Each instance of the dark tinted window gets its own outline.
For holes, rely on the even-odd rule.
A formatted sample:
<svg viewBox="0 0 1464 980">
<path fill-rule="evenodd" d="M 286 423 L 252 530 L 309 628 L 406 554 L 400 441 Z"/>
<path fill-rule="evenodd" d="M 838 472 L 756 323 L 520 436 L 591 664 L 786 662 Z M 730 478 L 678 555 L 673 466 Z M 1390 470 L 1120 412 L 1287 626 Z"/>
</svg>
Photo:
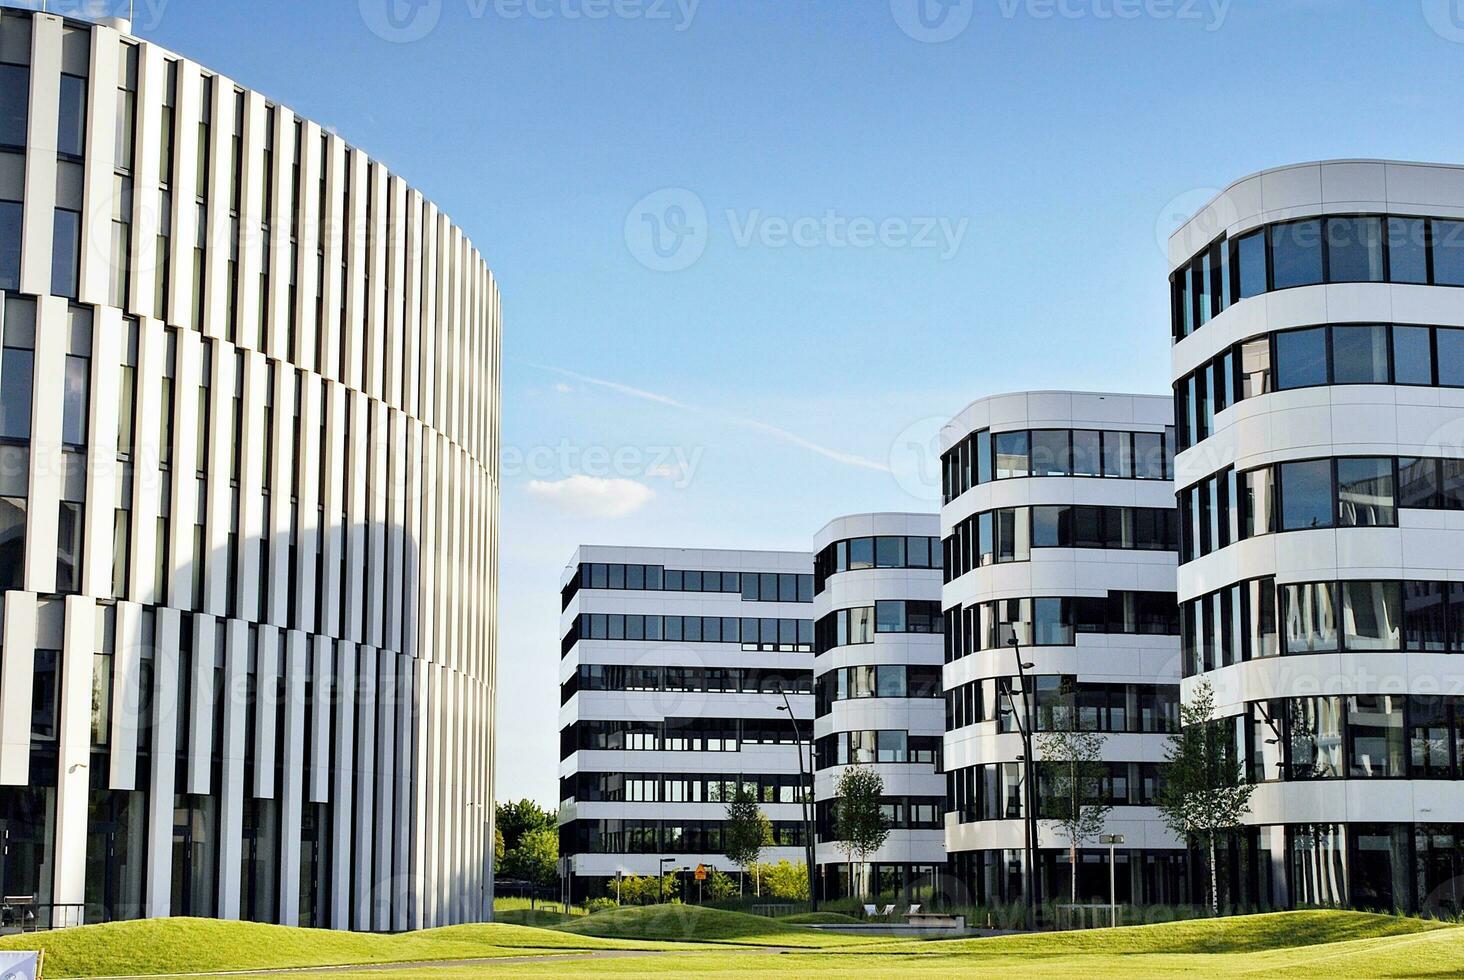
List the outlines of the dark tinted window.
<svg viewBox="0 0 1464 980">
<path fill-rule="evenodd" d="M 1322 279 L 1322 237 L 1320 219 L 1275 224 L 1271 229 L 1271 250 L 1274 288 L 1278 289 L 1320 283 Z"/>
<path fill-rule="evenodd" d="M 1282 530 L 1290 530 L 1331 526 L 1333 522 L 1333 500 L 1331 462 L 1327 460 L 1285 463 L 1280 466 L 1281 482 Z"/>
<path fill-rule="evenodd" d="M 1438 461 L 1433 459 L 1421 459 L 1399 458 L 1398 463 L 1398 479 L 1397 502 L 1399 507 L 1434 508 L 1439 507 Z"/>
<path fill-rule="evenodd" d="M 1438 384 L 1448 386 L 1464 386 L 1464 330 L 1456 329 L 1438 328 L 1435 332 L 1437 362 Z"/>
<path fill-rule="evenodd" d="M 17 202 L 0 202 L 0 290 L 16 290 L 19 286 L 23 208 L 22 204 Z"/>
<path fill-rule="evenodd" d="M 1338 523 L 1343 526 L 1392 526 L 1397 524 L 1392 458 L 1344 458 L 1337 461 L 1338 496 Z"/>
<path fill-rule="evenodd" d="M 1394 381 L 1399 384 L 1415 384 L 1428 385 L 1433 383 L 1432 359 L 1430 331 L 1427 327 L 1394 326 L 1392 330 L 1392 346 Z"/>
<path fill-rule="evenodd" d="M 1427 269 L 1425 219 L 1392 217 L 1388 219 L 1389 280 L 1395 282 L 1423 284 L 1427 282 Z"/>
<path fill-rule="evenodd" d="M 1265 233 L 1260 230 L 1239 239 L 1237 243 L 1239 294 L 1240 299 L 1265 293 L 1267 287 L 1266 259 L 1265 250 Z"/>
<path fill-rule="evenodd" d="M 1388 351 L 1387 328 L 1380 325 L 1370 326 L 1337 326 L 1332 329 L 1333 382 L 1338 384 L 1359 383 L 1388 383 Z"/>
<path fill-rule="evenodd" d="M 27 66 L 0 65 L 0 144 L 21 148 L 26 145 L 29 92 L 29 70 Z"/>
<path fill-rule="evenodd" d="M 1383 279 L 1382 219 L 1376 217 L 1327 218 L 1326 229 L 1328 252 L 1328 280 L 1334 282 L 1379 281 Z"/>
<path fill-rule="evenodd" d="M 1444 285 L 1464 285 L 1464 222 L 1456 221 L 1435 220 L 1431 221 L 1434 283 Z"/>
<path fill-rule="evenodd" d="M 85 108 L 87 83 L 85 79 L 63 74 L 60 79 L 59 121 L 57 150 L 60 154 L 73 157 L 80 157 L 84 151 Z"/>
<path fill-rule="evenodd" d="M 1301 330 L 1284 331 L 1275 335 L 1276 355 L 1275 373 L 1277 389 L 1282 389 L 1327 384 L 1326 328 L 1318 327 Z"/>
<path fill-rule="evenodd" d="M 1071 471 L 1069 447 L 1069 430 L 1036 430 L 1031 433 L 1030 460 L 1032 476 L 1058 476 L 1069 475 Z"/>
</svg>

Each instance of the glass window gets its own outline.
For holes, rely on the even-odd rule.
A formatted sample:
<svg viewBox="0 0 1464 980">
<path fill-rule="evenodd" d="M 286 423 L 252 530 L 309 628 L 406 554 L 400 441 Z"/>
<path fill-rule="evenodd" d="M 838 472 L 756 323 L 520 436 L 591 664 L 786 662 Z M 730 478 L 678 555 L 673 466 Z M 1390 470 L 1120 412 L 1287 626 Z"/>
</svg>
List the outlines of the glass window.
<svg viewBox="0 0 1464 980">
<path fill-rule="evenodd" d="M 1437 508 L 1441 506 L 1438 460 L 1426 458 L 1399 458 L 1398 463 L 1398 477 L 1397 500 L 1398 506 L 1408 508 Z"/>
<path fill-rule="evenodd" d="M 906 632 L 905 604 L 902 600 L 876 601 L 875 624 L 876 632 Z"/>
<path fill-rule="evenodd" d="M 57 152 L 61 155 L 76 158 L 81 157 L 84 151 L 87 80 L 73 75 L 61 74 L 60 81 L 59 118 Z"/>
<path fill-rule="evenodd" d="M 1267 577 L 1246 583 L 1246 606 L 1248 621 L 1248 650 L 1250 658 L 1263 658 L 1276 656 L 1279 652 L 1275 606 L 1276 592 L 1274 579 Z"/>
<path fill-rule="evenodd" d="M 77 296 L 79 268 L 81 217 L 79 212 L 58 208 L 54 212 L 52 256 L 52 291 L 55 295 L 73 298 Z"/>
<path fill-rule="evenodd" d="M 1136 479 L 1166 480 L 1166 453 L 1163 434 L 1140 432 L 1133 434 L 1134 448 L 1134 471 Z"/>
<path fill-rule="evenodd" d="M 1241 347 L 1240 367 L 1242 378 L 1242 398 L 1249 398 L 1272 391 L 1270 342 L 1268 337 L 1260 337 L 1245 342 Z"/>
<path fill-rule="evenodd" d="M 1238 297 L 1245 298 L 1261 294 L 1267 291 L 1267 280 L 1265 234 L 1262 229 L 1237 239 Z"/>
<path fill-rule="evenodd" d="M 1300 221 L 1280 223 L 1270 227 L 1273 282 L 1275 289 L 1322 283 L 1323 274 L 1321 222 L 1318 218 Z"/>
<path fill-rule="evenodd" d="M 930 557 L 932 550 L 933 539 L 922 536 L 914 536 L 906 538 L 906 554 L 909 567 L 922 568 L 931 567 Z"/>
<path fill-rule="evenodd" d="M 907 733 L 903 731 L 878 731 L 877 736 L 877 761 L 883 763 L 893 763 L 904 762 L 907 757 Z"/>
<path fill-rule="evenodd" d="M 1128 432 L 1103 432 L 1102 437 L 1103 461 L 1103 475 L 1109 477 L 1132 478 L 1134 469 L 1132 437 Z"/>
<path fill-rule="evenodd" d="M 1464 385 L 1464 329 L 1441 328 L 1435 330 L 1438 381 L 1438 385 L 1459 387 Z"/>
<path fill-rule="evenodd" d="M 1071 474 L 1070 444 L 1070 434 L 1068 430 L 1035 430 L 1030 433 L 1030 455 L 1031 475 L 1035 477 L 1046 476 L 1063 476 Z"/>
<path fill-rule="evenodd" d="M 1393 326 L 1392 332 L 1393 381 L 1398 384 L 1429 385 L 1433 383 L 1433 364 L 1430 331 L 1428 327 Z"/>
<path fill-rule="evenodd" d="M 27 501 L 21 497 L 0 497 L 0 590 L 21 588 L 24 566 Z"/>
<path fill-rule="evenodd" d="M 997 479 L 1029 476 L 1029 450 L 1028 433 L 1024 431 L 1000 433 L 995 436 L 996 474 Z"/>
<path fill-rule="evenodd" d="M 1030 520 L 1027 508 L 1012 508 L 995 511 L 996 525 L 996 558 L 997 562 L 1026 561 L 1030 559 Z"/>
<path fill-rule="evenodd" d="M 1354 695 L 1346 698 L 1349 772 L 1350 778 L 1376 778 L 1405 776 L 1405 736 L 1402 697 L 1395 695 Z"/>
<path fill-rule="evenodd" d="M 1400 582 L 1347 581 L 1342 583 L 1344 642 L 1347 650 L 1395 651 L 1401 649 L 1402 602 Z"/>
<path fill-rule="evenodd" d="M 1387 221 L 1389 277 L 1391 282 L 1423 284 L 1427 282 L 1427 268 L 1425 219 L 1415 218 L 1389 217 Z"/>
<path fill-rule="evenodd" d="M 875 555 L 875 563 L 878 568 L 895 568 L 904 567 L 905 563 L 904 552 L 904 537 L 897 537 L 883 536 L 875 539 L 876 550 Z"/>
<path fill-rule="evenodd" d="M 990 482 L 994 477 L 994 468 L 992 438 L 989 430 L 981 430 L 976 435 L 977 461 L 977 480 L 982 483 Z"/>
<path fill-rule="evenodd" d="M 1442 652 L 1447 649 L 1448 642 L 1447 603 L 1442 583 L 1411 581 L 1402 583 L 1403 621 L 1403 648 L 1411 651 Z"/>
<path fill-rule="evenodd" d="M 33 351 L 6 347 L 0 354 L 0 438 L 30 439 L 33 367 Z"/>
<path fill-rule="evenodd" d="M 1032 547 L 1057 547 L 1064 546 L 1064 540 L 1070 542 L 1070 533 L 1068 527 L 1070 508 L 1063 506 L 1040 506 L 1032 508 Z"/>
<path fill-rule="evenodd" d="M 1382 224 L 1380 217 L 1334 217 L 1326 219 L 1328 282 L 1374 282 L 1383 280 Z"/>
<path fill-rule="evenodd" d="M 1334 583 L 1303 583 L 1283 586 L 1286 641 L 1286 652 L 1290 654 L 1337 651 L 1338 633 Z"/>
<path fill-rule="evenodd" d="M 1340 526 L 1362 527 L 1395 526 L 1397 522 L 1393 467 L 1393 460 L 1389 458 L 1343 458 L 1337 460 L 1338 500 L 1338 522 Z"/>
<path fill-rule="evenodd" d="M 876 678 L 876 697 L 902 698 L 907 696 L 906 674 L 904 666 L 880 666 L 875 668 Z"/>
<path fill-rule="evenodd" d="M 1313 460 L 1309 461 L 1282 463 L 1280 467 L 1281 487 L 1281 530 L 1290 530 L 1329 527 L 1334 523 L 1333 513 L 1334 499 L 1332 488 L 1332 465 L 1330 460 Z"/>
<path fill-rule="evenodd" d="M 779 602 L 797 602 L 797 573 L 780 573 L 778 577 L 778 586 L 777 597 Z"/>
<path fill-rule="evenodd" d="M 1379 325 L 1367 326 L 1336 326 L 1332 328 L 1332 383 L 1343 384 L 1374 383 L 1383 384 L 1389 383 L 1387 327 Z"/>
<path fill-rule="evenodd" d="M 1289 738 L 1289 774 L 1292 779 L 1336 778 L 1342 776 L 1342 732 L 1340 699 L 1336 697 L 1305 697 L 1290 699 L 1287 703 Z"/>
<path fill-rule="evenodd" d="M 1326 384 L 1328 379 L 1326 327 L 1317 327 L 1308 329 L 1283 331 L 1275 334 L 1275 371 L 1277 390 Z"/>
<path fill-rule="evenodd" d="M 19 284 L 23 219 L 23 206 L 20 202 L 0 201 L 0 289 L 14 290 L 19 288 Z M 0 154 L 1 157 L 10 155 Z"/>
<path fill-rule="evenodd" d="M 1433 219 L 1431 223 L 1433 270 L 1434 283 L 1441 285 L 1464 285 L 1464 222 Z"/>
<path fill-rule="evenodd" d="M 1413 696 L 1408 699 L 1410 758 L 1410 769 L 1413 776 L 1427 778 L 1447 778 L 1451 777 L 1450 750 L 1451 737 L 1448 699 L 1438 696 Z"/>
<path fill-rule="evenodd" d="M 0 144 L 17 148 L 26 146 L 29 93 L 29 71 L 27 66 L 4 64 L 0 66 Z"/>
<path fill-rule="evenodd" d="M 1037 645 L 1073 645 L 1073 625 L 1071 619 L 1067 614 L 1067 601 L 1061 598 L 1038 598 L 1033 600 L 1034 632 L 1033 642 Z"/>
<path fill-rule="evenodd" d="M 874 538 L 859 538 L 849 540 L 849 569 L 866 569 L 874 567 Z"/>
<path fill-rule="evenodd" d="M 1072 432 L 1071 471 L 1074 476 L 1102 476 L 1101 433 L 1095 430 L 1079 430 Z"/>
<path fill-rule="evenodd" d="M 1242 504 L 1243 514 L 1243 537 L 1251 537 L 1272 532 L 1275 528 L 1275 498 L 1273 484 L 1273 472 L 1269 466 L 1241 474 L 1240 479 L 1243 496 Z"/>
</svg>

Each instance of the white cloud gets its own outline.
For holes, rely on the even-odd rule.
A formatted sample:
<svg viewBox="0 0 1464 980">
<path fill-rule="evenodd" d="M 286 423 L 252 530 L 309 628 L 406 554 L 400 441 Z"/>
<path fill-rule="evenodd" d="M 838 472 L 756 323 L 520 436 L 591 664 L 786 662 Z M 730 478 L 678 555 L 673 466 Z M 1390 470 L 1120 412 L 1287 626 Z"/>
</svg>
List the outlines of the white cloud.
<svg viewBox="0 0 1464 980">
<path fill-rule="evenodd" d="M 635 480 L 620 478 L 600 478 L 577 474 L 558 481 L 532 480 L 527 485 L 527 491 L 532 496 L 550 503 L 569 514 L 582 517 L 616 518 L 627 516 L 645 505 L 655 494 L 651 488 Z"/>
<path fill-rule="evenodd" d="M 572 386 L 562 382 L 557 382 L 554 386 L 555 391 L 562 394 L 570 393 L 575 390 Z"/>
</svg>

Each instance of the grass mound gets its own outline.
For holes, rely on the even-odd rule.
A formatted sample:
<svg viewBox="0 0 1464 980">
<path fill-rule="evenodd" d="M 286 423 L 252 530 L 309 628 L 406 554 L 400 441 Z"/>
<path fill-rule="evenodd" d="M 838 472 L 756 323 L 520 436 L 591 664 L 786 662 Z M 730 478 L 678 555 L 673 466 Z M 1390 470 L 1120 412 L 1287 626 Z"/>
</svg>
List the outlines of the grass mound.
<svg viewBox="0 0 1464 980">
<path fill-rule="evenodd" d="M 615 939 L 684 942 L 703 942 L 807 948 L 824 948 L 865 942 L 857 938 L 825 933 L 766 917 L 690 905 L 669 904 L 641 907 L 627 907 L 609 910 L 553 928 L 558 932 Z"/>
<path fill-rule="evenodd" d="M 780 917 L 776 920 L 785 924 L 804 925 L 830 925 L 859 924 L 862 920 L 854 916 L 836 912 L 809 912 Z"/>
<path fill-rule="evenodd" d="M 498 923 L 545 928 L 576 920 L 581 917 L 560 911 L 547 909 L 524 909 L 495 910 L 495 919 Z"/>
<path fill-rule="evenodd" d="M 629 943 L 508 924 L 461 925 L 396 935 L 379 935 L 181 917 L 103 924 L 0 938 L 0 950 L 44 949 L 46 976 L 63 977 L 215 972 L 235 970 L 348 965 L 511 956 L 543 950 L 566 952 L 599 949 L 646 948 L 645 943 Z"/>
<path fill-rule="evenodd" d="M 1189 954 L 1257 952 L 1414 934 L 1449 928 L 1441 923 L 1414 918 L 1341 910 L 1301 910 L 1207 919 L 1178 921 L 1151 925 L 961 940 L 940 940 L 900 945 L 901 950 L 980 952 L 989 956 L 1006 953 L 1035 956 L 1089 953 L 1124 955 L 1151 953 Z"/>
</svg>

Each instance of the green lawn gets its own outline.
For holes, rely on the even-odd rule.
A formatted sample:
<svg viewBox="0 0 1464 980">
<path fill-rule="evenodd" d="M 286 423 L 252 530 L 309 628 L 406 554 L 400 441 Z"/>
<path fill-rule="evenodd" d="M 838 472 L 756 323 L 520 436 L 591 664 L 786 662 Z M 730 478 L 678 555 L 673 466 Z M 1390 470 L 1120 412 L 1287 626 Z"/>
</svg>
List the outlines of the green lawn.
<svg viewBox="0 0 1464 980">
<path fill-rule="evenodd" d="M 0 948 L 47 948 L 47 977 L 83 976 L 301 967 L 294 980 L 483 980 L 500 977 L 695 975 L 698 979 L 742 977 L 752 970 L 768 975 L 838 977 L 947 977 L 988 971 L 1009 978 L 1135 978 L 1193 976 L 1216 980 L 1234 977 L 1351 978 L 1419 978 L 1429 980 L 1464 976 L 1464 928 L 1415 919 L 1340 911 L 1302 911 L 1081 932 L 959 940 L 894 941 L 835 935 L 761 917 L 687 906 L 615 909 L 546 929 L 501 924 L 459 926 L 394 936 L 375 936 L 192 919 L 157 920 L 89 927 L 0 940 Z M 311 972 L 315 966 L 493 958 L 493 964 Z"/>
<path fill-rule="evenodd" d="M 0 949 L 46 949 L 45 972 L 48 977 L 183 973 L 285 967 L 305 967 L 514 956 L 550 952 L 657 948 L 656 944 L 597 938 L 511 924 L 465 925 L 388 936 L 189 918 L 175 918 L 106 924 L 0 939 Z"/>
<path fill-rule="evenodd" d="M 553 928 L 561 933 L 608 938 L 681 942 L 728 943 L 737 945 L 774 946 L 816 949 L 867 944 L 870 939 L 817 931 L 776 919 L 691 905 L 672 905 L 620 908 L 600 912 Z"/>
</svg>

